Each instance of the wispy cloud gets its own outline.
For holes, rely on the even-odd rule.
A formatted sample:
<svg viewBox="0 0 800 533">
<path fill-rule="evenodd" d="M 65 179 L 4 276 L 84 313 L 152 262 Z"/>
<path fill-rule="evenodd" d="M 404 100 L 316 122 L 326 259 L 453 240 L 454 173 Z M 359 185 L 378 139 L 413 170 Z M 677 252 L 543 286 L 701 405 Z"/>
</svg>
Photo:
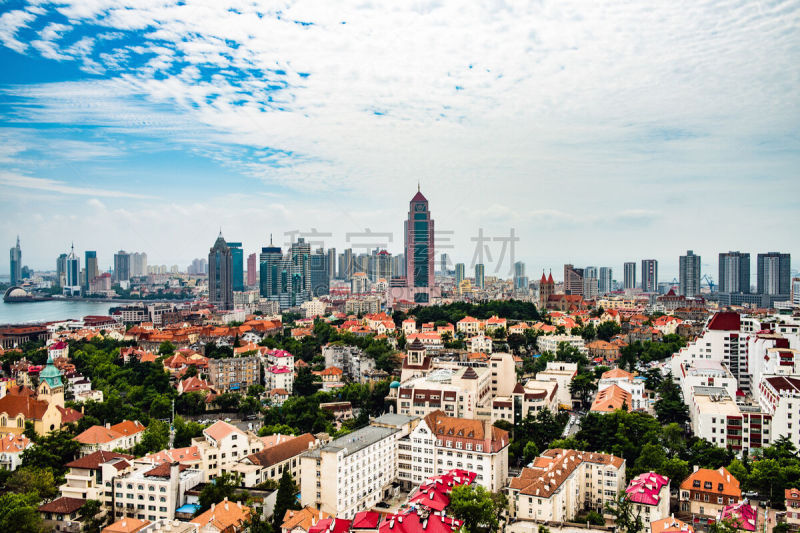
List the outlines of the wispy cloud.
<svg viewBox="0 0 800 533">
<path fill-rule="evenodd" d="M 79 187 L 70 185 L 63 181 L 25 176 L 9 172 L 0 172 L 0 186 L 5 187 L 11 187 L 58 193 L 62 194 L 99 197 L 120 198 L 132 198 L 143 199 L 152 198 L 152 196 L 129 192 L 90 187 Z"/>
</svg>

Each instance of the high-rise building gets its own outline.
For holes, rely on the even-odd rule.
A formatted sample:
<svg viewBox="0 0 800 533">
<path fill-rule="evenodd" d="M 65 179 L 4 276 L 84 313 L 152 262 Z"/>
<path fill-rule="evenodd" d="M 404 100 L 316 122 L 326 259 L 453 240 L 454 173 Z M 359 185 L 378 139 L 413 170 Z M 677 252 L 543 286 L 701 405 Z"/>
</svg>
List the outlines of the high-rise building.
<svg viewBox="0 0 800 533">
<path fill-rule="evenodd" d="M 526 290 L 528 287 L 528 279 L 525 273 L 525 263 L 520 261 L 514 262 L 514 269 L 513 286 L 515 290 Z"/>
<path fill-rule="evenodd" d="M 327 252 L 327 259 L 328 275 L 329 279 L 336 279 L 337 273 L 337 254 L 335 248 L 329 248 Z"/>
<path fill-rule="evenodd" d="M 81 289 L 80 272 L 80 260 L 74 251 L 74 245 L 72 245 L 70 254 L 66 257 L 65 284 L 63 288 L 65 294 L 71 294 L 69 295 L 80 294 Z"/>
<path fill-rule="evenodd" d="M 446 275 L 448 271 L 448 262 L 449 264 L 448 256 L 445 252 L 440 255 L 440 272 L 444 275 Z"/>
<path fill-rule="evenodd" d="M 291 292 L 292 296 L 290 306 L 296 306 L 311 299 L 310 249 L 310 243 L 305 242 L 305 238 L 299 238 L 290 246 L 291 272 Z"/>
<path fill-rule="evenodd" d="M 328 262 L 329 256 L 322 248 L 318 248 L 310 257 L 310 264 L 311 294 L 312 298 L 324 295 L 329 294 L 330 280 L 330 275 Z"/>
<path fill-rule="evenodd" d="M 392 256 L 387 250 L 380 250 L 371 257 L 370 269 L 368 276 L 373 283 L 381 279 L 388 281 L 390 280 L 392 273 Z"/>
<path fill-rule="evenodd" d="M 654 259 L 645 259 L 641 261 L 642 279 L 642 283 L 641 287 L 643 292 L 650 292 L 655 293 L 658 289 L 658 262 Z"/>
<path fill-rule="evenodd" d="M 455 263 L 455 287 L 457 291 L 459 290 L 461 283 L 465 278 L 465 263 Z"/>
<path fill-rule="evenodd" d="M 791 263 L 790 254 L 775 252 L 763 253 L 757 255 L 757 290 L 759 294 L 776 295 L 790 295 L 790 289 Z"/>
<path fill-rule="evenodd" d="M 136 252 L 129 255 L 130 277 L 138 277 L 148 275 L 147 254 L 143 252 Z"/>
<path fill-rule="evenodd" d="M 351 279 L 354 272 L 354 260 L 352 247 L 344 250 L 340 256 L 339 265 L 339 275 L 340 279 L 347 280 L 349 281 Z"/>
<path fill-rule="evenodd" d="M 259 259 L 260 263 L 260 278 L 259 282 L 260 290 L 260 295 L 271 300 L 280 302 L 280 294 L 288 292 L 289 278 L 289 262 L 285 260 L 280 247 L 273 246 L 271 238 L 270 245 L 266 247 L 262 247 Z"/>
<path fill-rule="evenodd" d="M 583 295 L 583 287 L 584 269 L 576 268 L 571 264 L 564 264 L 564 293 L 567 295 Z"/>
<path fill-rule="evenodd" d="M 191 275 L 203 275 L 207 274 L 208 265 L 206 258 L 194 258 L 192 263 L 187 269 L 187 273 Z M 157 274 L 159 273 L 160 267 L 156 266 L 148 267 L 148 273 Z"/>
<path fill-rule="evenodd" d="M 97 260 L 97 256 L 96 251 L 85 251 L 85 275 L 83 285 L 85 289 L 88 289 L 90 282 L 95 278 L 99 276 L 99 270 Z"/>
<path fill-rule="evenodd" d="M 62 287 L 64 287 L 66 283 L 66 276 L 67 260 L 68 254 L 62 253 L 57 257 L 56 272 L 57 284 Z"/>
<path fill-rule="evenodd" d="M 627 290 L 628 289 L 636 289 L 636 262 L 624 262 L 624 273 L 623 288 Z"/>
<path fill-rule="evenodd" d="M 609 293 L 613 291 L 612 282 L 613 284 L 613 275 L 612 268 L 608 267 L 600 267 L 599 270 L 598 287 L 598 291 L 600 295 L 604 295 Z M 634 266 L 634 274 L 635 272 L 635 264 Z"/>
<path fill-rule="evenodd" d="M 231 251 L 232 263 L 232 275 L 233 291 L 245 291 L 244 280 L 244 258 L 242 244 L 241 242 L 228 242 L 227 244 Z"/>
<path fill-rule="evenodd" d="M 791 288 L 790 301 L 795 305 L 800 305 L 800 277 L 793 277 L 791 284 Z"/>
<path fill-rule="evenodd" d="M 394 255 L 392 259 L 392 278 L 406 278 L 406 261 L 404 252 L 399 254 Z"/>
<path fill-rule="evenodd" d="M 484 264 L 479 263 L 475 265 L 475 287 L 478 289 L 485 289 L 485 269 Z"/>
<path fill-rule="evenodd" d="M 694 254 L 692 250 L 688 250 L 686 254 L 679 257 L 679 295 L 687 297 L 693 297 L 700 294 L 701 264 L 701 257 Z"/>
<path fill-rule="evenodd" d="M 121 249 L 120 251 L 115 254 L 113 259 L 114 263 L 114 281 L 118 283 L 123 281 L 127 281 L 131 278 L 130 261 L 130 254 Z"/>
<path fill-rule="evenodd" d="M 737 251 L 730 251 L 729 253 L 719 253 L 719 264 L 718 291 L 722 293 L 750 293 L 750 254 Z"/>
<path fill-rule="evenodd" d="M 209 251 L 208 260 L 209 275 L 208 276 L 209 302 L 219 309 L 228 310 L 233 308 L 232 260 L 232 256 L 231 251 L 220 232 L 219 236 Z"/>
<path fill-rule="evenodd" d="M 586 266 L 583 271 L 583 288 L 582 293 L 585 299 L 593 299 L 597 297 L 599 293 L 598 269 L 594 266 Z"/>
<path fill-rule="evenodd" d="M 255 287 L 258 282 L 258 263 L 256 254 L 254 252 L 248 256 L 247 261 L 247 287 Z"/>
<path fill-rule="evenodd" d="M 408 218 L 405 222 L 405 251 L 407 267 L 407 287 L 413 289 L 414 302 L 425 303 L 430 302 L 431 290 L 434 285 L 434 222 L 431 216 L 428 201 L 419 190 L 410 201 Z"/>
<path fill-rule="evenodd" d="M 13 286 L 18 284 L 21 282 L 22 278 L 21 250 L 19 236 L 17 236 L 16 245 L 10 249 L 10 285 Z"/>
</svg>

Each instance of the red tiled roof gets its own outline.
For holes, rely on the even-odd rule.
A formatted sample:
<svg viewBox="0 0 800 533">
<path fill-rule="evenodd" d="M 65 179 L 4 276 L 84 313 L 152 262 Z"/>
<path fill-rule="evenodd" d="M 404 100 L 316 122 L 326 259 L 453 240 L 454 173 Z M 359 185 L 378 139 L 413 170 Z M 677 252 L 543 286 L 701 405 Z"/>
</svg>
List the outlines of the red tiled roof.
<svg viewBox="0 0 800 533">
<path fill-rule="evenodd" d="M 71 468 L 89 469 L 94 470 L 99 468 L 101 464 L 103 464 L 115 459 L 134 459 L 133 455 L 124 454 L 108 451 L 97 451 L 70 462 L 65 465 L 66 467 Z"/>
<path fill-rule="evenodd" d="M 60 497 L 39 507 L 38 510 L 41 512 L 48 512 L 58 514 L 71 514 L 79 510 L 86 502 L 86 500 L 82 499 L 67 497 Z"/>
</svg>

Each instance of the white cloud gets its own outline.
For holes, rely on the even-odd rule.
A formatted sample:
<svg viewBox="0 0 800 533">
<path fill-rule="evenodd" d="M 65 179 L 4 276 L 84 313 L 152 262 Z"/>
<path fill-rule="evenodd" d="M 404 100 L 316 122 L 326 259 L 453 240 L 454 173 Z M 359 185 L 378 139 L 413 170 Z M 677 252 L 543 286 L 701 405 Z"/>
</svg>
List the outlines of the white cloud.
<svg viewBox="0 0 800 533">
<path fill-rule="evenodd" d="M 70 185 L 63 181 L 25 176 L 11 172 L 0 171 L 0 187 L 10 187 L 28 189 L 71 195 L 95 196 L 117 198 L 130 198 L 143 199 L 152 198 L 152 196 L 148 195 L 90 187 L 79 187 Z"/>
<path fill-rule="evenodd" d="M 25 27 L 36 18 L 35 14 L 29 11 L 21 10 L 15 10 L 4 13 L 0 18 L 0 41 L 5 46 L 19 53 L 24 53 L 27 48 L 26 44 L 16 38 L 18 30 Z"/>
</svg>

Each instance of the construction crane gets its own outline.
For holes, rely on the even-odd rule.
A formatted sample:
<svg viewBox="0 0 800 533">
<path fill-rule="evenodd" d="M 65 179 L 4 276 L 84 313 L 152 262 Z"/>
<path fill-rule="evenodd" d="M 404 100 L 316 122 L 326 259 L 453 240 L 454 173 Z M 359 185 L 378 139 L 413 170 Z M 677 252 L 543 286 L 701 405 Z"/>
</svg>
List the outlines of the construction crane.
<svg viewBox="0 0 800 533">
<path fill-rule="evenodd" d="M 713 279 L 706 274 L 704 274 L 701 279 L 701 283 L 704 282 L 706 283 L 710 291 L 711 293 L 712 291 L 713 294 L 715 285 Z"/>
</svg>

